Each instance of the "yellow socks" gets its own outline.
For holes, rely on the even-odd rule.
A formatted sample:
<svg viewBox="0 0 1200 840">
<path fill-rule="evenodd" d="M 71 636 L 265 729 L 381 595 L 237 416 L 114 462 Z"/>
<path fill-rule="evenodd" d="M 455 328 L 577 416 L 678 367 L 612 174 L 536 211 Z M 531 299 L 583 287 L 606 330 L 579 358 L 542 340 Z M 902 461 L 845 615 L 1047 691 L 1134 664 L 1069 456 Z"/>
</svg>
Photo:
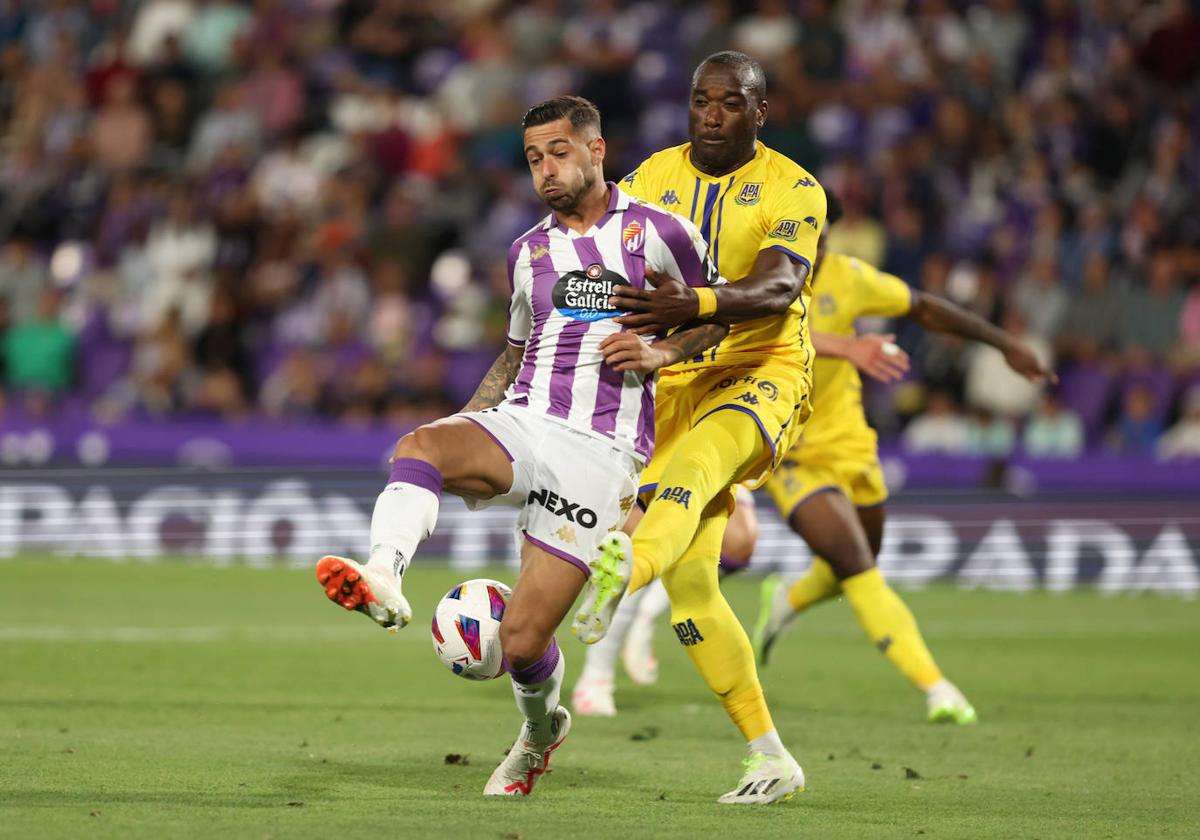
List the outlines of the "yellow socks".
<svg viewBox="0 0 1200 840">
<path fill-rule="evenodd" d="M 774 726 L 757 676 L 752 646 L 738 619 L 720 591 L 717 559 L 728 513 L 722 512 L 702 520 L 693 542 L 687 549 L 683 557 L 664 574 L 662 579 L 671 601 L 671 620 L 675 634 L 706 683 L 720 701 L 747 741 L 751 741 L 772 731 Z"/>
<path fill-rule="evenodd" d="M 713 504 L 732 509 L 732 494 L 728 487 L 761 458 L 767 446 L 754 418 L 740 411 L 719 410 L 705 418 L 683 436 L 658 482 L 654 498 L 633 536 L 634 565 L 628 589 L 630 594 L 663 574 L 684 555 L 696 533 L 702 515 L 708 515 Z M 712 557 L 719 557 L 719 547 Z"/>
<path fill-rule="evenodd" d="M 943 678 L 922 637 L 911 611 L 885 581 L 877 568 L 841 580 L 841 588 L 849 601 L 862 627 L 872 641 L 907 678 L 923 691 Z"/>
<path fill-rule="evenodd" d="M 838 594 L 842 588 L 828 563 L 819 557 L 814 557 L 811 567 L 805 575 L 793 583 L 788 591 L 788 602 L 797 613 Z"/>
</svg>

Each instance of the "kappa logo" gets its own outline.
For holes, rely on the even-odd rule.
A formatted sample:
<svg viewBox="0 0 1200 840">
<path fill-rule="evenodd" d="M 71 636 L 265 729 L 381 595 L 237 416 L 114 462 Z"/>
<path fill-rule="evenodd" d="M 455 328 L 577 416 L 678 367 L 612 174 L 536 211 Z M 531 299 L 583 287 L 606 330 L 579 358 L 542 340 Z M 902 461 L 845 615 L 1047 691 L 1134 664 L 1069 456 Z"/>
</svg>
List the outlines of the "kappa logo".
<svg viewBox="0 0 1200 840">
<path fill-rule="evenodd" d="M 788 219 L 784 219 L 779 221 L 769 234 L 769 237 L 782 239 L 786 241 L 795 241 L 799 231 L 799 221 Z"/>
<path fill-rule="evenodd" d="M 818 184 L 812 178 L 806 177 L 797 180 L 793 186 L 793 189 L 800 187 L 814 187 Z"/>
<path fill-rule="evenodd" d="M 526 505 L 538 504 L 557 516 L 563 516 L 570 522 L 589 529 L 595 527 L 598 521 L 596 513 L 592 510 L 571 502 L 555 493 L 544 488 L 529 493 Z"/>
<path fill-rule="evenodd" d="M 804 218 L 804 222 L 809 225 L 814 229 L 812 230 L 818 230 L 819 224 L 816 218 L 812 216 Z"/>
<path fill-rule="evenodd" d="M 693 646 L 704 641 L 704 638 L 698 629 L 693 619 L 690 618 L 685 621 L 673 624 L 673 628 L 681 644 L 685 646 Z"/>
<path fill-rule="evenodd" d="M 749 405 L 758 405 L 759 401 L 757 396 L 748 392 L 744 392 L 744 393 L 735 398 Z"/>
<path fill-rule="evenodd" d="M 631 221 L 622 231 L 622 240 L 625 248 L 629 253 L 634 253 L 642 247 L 645 241 L 645 233 L 639 222 L 635 221 Z"/>
<path fill-rule="evenodd" d="M 549 248 L 539 243 L 531 246 L 529 252 L 530 260 L 534 261 L 544 258 L 549 252 Z"/>
<path fill-rule="evenodd" d="M 637 175 L 637 169 L 627 175 L 622 179 L 622 183 L 626 184 L 631 186 L 634 182 Z"/>
<path fill-rule="evenodd" d="M 633 495 L 623 496 L 619 501 L 619 506 L 622 516 L 624 516 L 628 514 L 632 508 L 635 500 Z"/>
<path fill-rule="evenodd" d="M 749 182 L 744 184 L 735 199 L 735 203 L 742 206 L 751 206 L 756 204 L 760 201 L 763 183 L 759 182 Z"/>
<path fill-rule="evenodd" d="M 666 190 L 659 199 L 659 203 L 665 206 L 677 205 L 681 203 L 676 194 L 676 190 Z"/>
<path fill-rule="evenodd" d="M 657 498 L 660 500 L 665 500 L 675 502 L 680 504 L 686 508 L 689 508 L 691 491 L 679 486 L 665 488 Z"/>
</svg>

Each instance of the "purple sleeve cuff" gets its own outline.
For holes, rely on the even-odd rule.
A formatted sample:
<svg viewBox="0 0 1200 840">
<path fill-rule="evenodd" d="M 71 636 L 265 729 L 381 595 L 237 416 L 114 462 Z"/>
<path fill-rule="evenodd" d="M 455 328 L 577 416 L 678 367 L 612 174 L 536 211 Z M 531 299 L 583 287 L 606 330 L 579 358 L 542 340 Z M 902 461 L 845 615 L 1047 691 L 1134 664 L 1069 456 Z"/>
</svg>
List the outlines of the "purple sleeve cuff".
<svg viewBox="0 0 1200 840">
<path fill-rule="evenodd" d="M 778 250 L 786 254 L 794 260 L 804 265 L 812 272 L 812 264 L 808 259 L 783 245 L 774 244 L 769 246 L 769 249 L 773 249 Z"/>
</svg>

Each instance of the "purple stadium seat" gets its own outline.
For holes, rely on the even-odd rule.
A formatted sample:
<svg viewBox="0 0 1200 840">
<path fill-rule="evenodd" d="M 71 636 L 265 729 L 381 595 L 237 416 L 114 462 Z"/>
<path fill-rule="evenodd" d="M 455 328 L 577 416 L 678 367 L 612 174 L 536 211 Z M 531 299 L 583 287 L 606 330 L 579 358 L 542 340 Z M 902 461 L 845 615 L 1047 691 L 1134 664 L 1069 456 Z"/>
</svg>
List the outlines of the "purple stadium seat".
<svg viewBox="0 0 1200 840">
<path fill-rule="evenodd" d="M 445 391 L 455 402 L 462 403 L 468 401 L 497 356 L 493 351 L 486 351 L 473 351 L 455 352 L 448 355 L 445 378 Z"/>
<path fill-rule="evenodd" d="M 1110 406 L 1114 388 L 1114 377 L 1100 366 L 1076 362 L 1064 367 L 1060 375 L 1059 393 L 1063 403 L 1078 415 L 1085 428 L 1089 441 L 1095 441 L 1102 432 L 1106 414 Z"/>
<path fill-rule="evenodd" d="M 130 342 L 113 336 L 101 317 L 94 313 L 86 322 L 78 337 L 78 366 L 79 382 L 78 393 L 88 401 L 101 395 L 115 382 L 125 375 L 131 363 L 132 355 L 132 346 Z"/>
</svg>

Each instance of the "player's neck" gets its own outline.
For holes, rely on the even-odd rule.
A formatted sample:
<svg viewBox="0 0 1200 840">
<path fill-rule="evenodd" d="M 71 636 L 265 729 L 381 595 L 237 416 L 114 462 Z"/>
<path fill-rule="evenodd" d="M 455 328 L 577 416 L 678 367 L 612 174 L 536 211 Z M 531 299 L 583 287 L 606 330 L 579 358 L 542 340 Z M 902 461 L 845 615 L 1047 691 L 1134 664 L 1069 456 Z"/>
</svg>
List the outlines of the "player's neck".
<svg viewBox="0 0 1200 840">
<path fill-rule="evenodd" d="M 757 139 L 734 165 L 717 168 L 704 163 L 696 158 L 694 145 L 688 150 L 688 158 L 693 167 L 708 177 L 721 178 L 738 170 L 754 159 L 757 153 Z"/>
<path fill-rule="evenodd" d="M 585 233 L 589 230 L 607 213 L 611 198 L 610 193 L 611 188 L 604 181 L 597 181 L 597 187 L 591 190 L 573 210 L 565 213 L 554 211 L 555 219 L 566 227 L 580 234 Z"/>
</svg>

